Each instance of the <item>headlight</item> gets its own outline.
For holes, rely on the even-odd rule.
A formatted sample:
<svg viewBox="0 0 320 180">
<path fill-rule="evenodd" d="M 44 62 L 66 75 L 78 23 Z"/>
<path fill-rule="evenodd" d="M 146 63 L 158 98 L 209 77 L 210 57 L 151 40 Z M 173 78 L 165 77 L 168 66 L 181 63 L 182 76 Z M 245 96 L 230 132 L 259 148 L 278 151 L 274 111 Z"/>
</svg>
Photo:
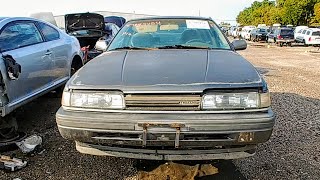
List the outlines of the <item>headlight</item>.
<svg viewBox="0 0 320 180">
<path fill-rule="evenodd" d="M 108 109 L 123 109 L 125 106 L 124 99 L 122 93 L 118 92 L 111 92 L 113 91 L 107 92 L 88 92 L 83 91 L 79 92 L 64 92 L 63 94 L 62 101 L 62 105 L 65 106 L 87 108 Z"/>
<path fill-rule="evenodd" d="M 269 107 L 270 105 L 270 97 L 269 93 L 265 93 L 261 94 L 255 92 L 251 92 L 249 93 L 222 93 L 208 94 L 203 96 L 202 101 L 202 109 L 243 109 L 258 108 Z"/>
</svg>

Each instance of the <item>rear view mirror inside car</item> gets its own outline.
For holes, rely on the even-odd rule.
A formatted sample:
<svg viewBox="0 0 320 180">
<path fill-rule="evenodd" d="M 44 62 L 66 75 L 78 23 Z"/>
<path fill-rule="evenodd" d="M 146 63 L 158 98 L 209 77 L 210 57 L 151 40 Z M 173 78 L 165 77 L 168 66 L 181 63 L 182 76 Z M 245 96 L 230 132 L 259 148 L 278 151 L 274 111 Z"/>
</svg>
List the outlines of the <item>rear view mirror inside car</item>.
<svg viewBox="0 0 320 180">
<path fill-rule="evenodd" d="M 165 30 L 163 31 L 168 30 L 178 30 L 179 28 L 179 26 L 177 25 L 173 25 L 167 24 L 169 25 L 162 25 L 160 26 L 160 30 Z"/>
</svg>

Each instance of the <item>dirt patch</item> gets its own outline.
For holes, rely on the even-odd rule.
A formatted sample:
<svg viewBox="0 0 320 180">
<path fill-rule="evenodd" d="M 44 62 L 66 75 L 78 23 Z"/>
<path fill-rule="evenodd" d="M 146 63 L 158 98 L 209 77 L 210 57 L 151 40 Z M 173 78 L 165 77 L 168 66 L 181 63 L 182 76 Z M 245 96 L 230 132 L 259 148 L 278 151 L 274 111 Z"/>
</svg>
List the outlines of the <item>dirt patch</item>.
<svg viewBox="0 0 320 180">
<path fill-rule="evenodd" d="M 206 176 L 213 175 L 218 173 L 218 169 L 210 164 L 201 164 L 203 165 L 198 164 L 194 166 L 192 166 L 170 162 L 159 166 L 159 167 L 154 170 L 150 172 L 139 172 L 138 177 L 139 180 L 169 180 L 167 179 L 174 180 L 182 180 L 180 179 L 189 180 L 194 180 L 196 176 L 197 177 L 201 177 Z"/>
</svg>

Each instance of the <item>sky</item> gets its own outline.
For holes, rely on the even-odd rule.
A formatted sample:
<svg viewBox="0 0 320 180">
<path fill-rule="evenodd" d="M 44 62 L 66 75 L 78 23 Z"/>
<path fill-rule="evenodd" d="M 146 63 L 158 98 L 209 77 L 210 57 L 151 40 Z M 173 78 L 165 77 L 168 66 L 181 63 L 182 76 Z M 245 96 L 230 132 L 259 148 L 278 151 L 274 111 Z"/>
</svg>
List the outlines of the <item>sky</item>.
<svg viewBox="0 0 320 180">
<path fill-rule="evenodd" d="M 0 12 L 0 17 L 23 16 L 28 16 L 33 13 L 40 12 L 53 12 L 54 15 L 61 15 L 69 13 L 74 13 L 98 11 L 107 11 L 137 13 L 141 14 L 162 15 L 168 16 L 175 15 L 179 16 L 184 15 L 195 16 L 199 15 L 199 10 L 201 16 L 207 17 L 211 17 L 218 22 L 222 20 L 235 20 L 238 13 L 246 7 L 250 6 L 254 0 L 7 0 L 2 8 Z"/>
</svg>

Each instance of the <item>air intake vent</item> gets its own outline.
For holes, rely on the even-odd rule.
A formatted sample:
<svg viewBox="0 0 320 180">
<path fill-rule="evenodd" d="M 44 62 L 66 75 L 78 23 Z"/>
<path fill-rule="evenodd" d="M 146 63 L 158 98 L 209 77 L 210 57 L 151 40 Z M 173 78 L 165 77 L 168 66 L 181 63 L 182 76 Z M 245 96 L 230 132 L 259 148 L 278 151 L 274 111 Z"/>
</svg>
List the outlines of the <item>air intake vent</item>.
<svg viewBox="0 0 320 180">
<path fill-rule="evenodd" d="M 174 110 L 178 111 L 189 110 L 189 111 L 194 110 L 200 110 L 200 106 L 201 96 L 199 95 L 166 95 L 162 94 L 148 95 L 138 95 L 130 94 L 125 96 L 126 105 L 127 109 L 132 110 L 161 110 L 166 111 L 166 110 L 170 111 Z"/>
</svg>

